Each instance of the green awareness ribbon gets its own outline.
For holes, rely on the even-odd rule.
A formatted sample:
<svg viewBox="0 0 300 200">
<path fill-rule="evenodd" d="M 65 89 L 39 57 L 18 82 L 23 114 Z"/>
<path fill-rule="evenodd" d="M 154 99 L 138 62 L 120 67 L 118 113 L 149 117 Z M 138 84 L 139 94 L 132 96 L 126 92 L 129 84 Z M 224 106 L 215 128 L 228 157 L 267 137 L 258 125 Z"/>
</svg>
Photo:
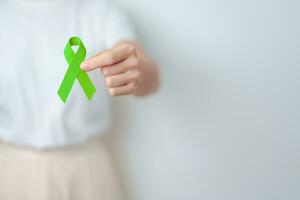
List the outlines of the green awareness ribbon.
<svg viewBox="0 0 300 200">
<path fill-rule="evenodd" d="M 69 66 L 69 67 L 66 73 L 58 91 L 58 94 L 63 102 L 65 103 L 70 93 L 74 83 L 76 79 L 79 81 L 80 85 L 88 99 L 91 100 L 93 96 L 96 91 L 96 89 L 89 77 L 88 74 L 80 69 L 80 65 L 84 60 L 86 56 L 86 49 L 81 40 L 79 37 L 71 37 L 68 42 L 64 50 L 64 55 L 66 59 Z M 73 51 L 72 46 L 78 46 L 78 49 L 76 53 Z"/>
</svg>

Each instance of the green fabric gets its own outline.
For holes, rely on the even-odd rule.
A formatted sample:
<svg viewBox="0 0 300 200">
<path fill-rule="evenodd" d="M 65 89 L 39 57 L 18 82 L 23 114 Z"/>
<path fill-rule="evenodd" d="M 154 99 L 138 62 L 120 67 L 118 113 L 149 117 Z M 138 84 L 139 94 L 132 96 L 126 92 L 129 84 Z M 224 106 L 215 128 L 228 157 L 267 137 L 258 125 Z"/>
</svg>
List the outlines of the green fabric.
<svg viewBox="0 0 300 200">
<path fill-rule="evenodd" d="M 65 103 L 66 102 L 71 90 L 74 83 L 76 79 L 78 80 L 85 94 L 90 101 L 96 91 L 95 87 L 89 78 L 88 74 L 80 69 L 80 64 L 85 60 L 86 54 L 86 49 L 83 44 L 80 38 L 78 37 L 73 37 L 71 38 L 70 38 L 64 50 L 64 54 L 69 66 L 69 67 L 65 75 L 60 87 L 58 91 L 58 94 L 63 102 Z M 78 46 L 78 49 L 76 53 L 73 51 L 72 46 Z"/>
</svg>

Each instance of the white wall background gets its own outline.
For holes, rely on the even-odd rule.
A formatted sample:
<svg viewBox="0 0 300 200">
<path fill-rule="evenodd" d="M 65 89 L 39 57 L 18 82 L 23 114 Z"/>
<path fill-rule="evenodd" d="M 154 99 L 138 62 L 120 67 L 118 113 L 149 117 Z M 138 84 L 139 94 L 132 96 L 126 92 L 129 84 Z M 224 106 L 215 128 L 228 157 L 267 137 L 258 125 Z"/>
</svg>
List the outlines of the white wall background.
<svg viewBox="0 0 300 200">
<path fill-rule="evenodd" d="M 113 99 L 114 115 L 113 121 L 120 124 L 114 128 L 112 137 L 118 165 L 122 170 L 130 199 L 137 200 L 242 200 L 300 200 L 300 38 L 300 2 L 296 0 L 131 0 L 118 0 L 119 5 L 124 8 L 135 23 L 142 43 L 158 62 L 161 68 L 162 87 L 157 95 L 141 100 L 125 97 Z"/>
</svg>

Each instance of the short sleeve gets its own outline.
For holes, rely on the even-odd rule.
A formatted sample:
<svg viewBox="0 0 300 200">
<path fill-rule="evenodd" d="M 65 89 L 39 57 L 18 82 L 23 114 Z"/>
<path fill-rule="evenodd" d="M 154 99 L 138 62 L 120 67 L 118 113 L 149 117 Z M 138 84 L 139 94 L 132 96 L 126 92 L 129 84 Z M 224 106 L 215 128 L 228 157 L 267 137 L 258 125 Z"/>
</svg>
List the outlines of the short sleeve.
<svg viewBox="0 0 300 200">
<path fill-rule="evenodd" d="M 106 48 L 110 48 L 116 44 L 117 43 L 123 40 L 134 40 L 136 39 L 136 35 L 133 29 L 133 27 L 128 18 L 120 9 L 111 3 L 109 3 L 107 7 L 107 11 L 106 12 L 107 14 L 105 24 L 105 44 Z"/>
</svg>

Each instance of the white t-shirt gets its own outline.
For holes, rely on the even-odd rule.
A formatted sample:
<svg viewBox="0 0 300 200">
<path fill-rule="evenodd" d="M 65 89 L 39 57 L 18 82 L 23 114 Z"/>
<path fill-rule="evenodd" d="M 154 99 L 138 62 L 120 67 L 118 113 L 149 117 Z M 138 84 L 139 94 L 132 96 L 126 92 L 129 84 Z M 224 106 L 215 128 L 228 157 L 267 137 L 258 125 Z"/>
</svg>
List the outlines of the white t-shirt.
<svg viewBox="0 0 300 200">
<path fill-rule="evenodd" d="M 89 102 L 76 79 L 66 104 L 62 102 L 57 93 L 62 80 L 67 70 L 68 66 L 63 54 L 66 43 L 71 36 L 80 36 L 87 50 L 87 58 L 114 45 L 118 41 L 126 39 L 134 39 L 134 35 L 126 18 L 107 0 L 0 0 L 0 11 L 1 15 L 0 22 L 0 55 L 1 61 L 0 70 L 0 139 L 16 144 L 40 148 L 49 148 L 68 144 L 81 143 L 87 140 L 90 136 L 102 133 L 109 123 L 109 106 L 108 97 L 102 76 L 98 70 L 88 74 L 97 90 L 92 100 Z"/>
</svg>

